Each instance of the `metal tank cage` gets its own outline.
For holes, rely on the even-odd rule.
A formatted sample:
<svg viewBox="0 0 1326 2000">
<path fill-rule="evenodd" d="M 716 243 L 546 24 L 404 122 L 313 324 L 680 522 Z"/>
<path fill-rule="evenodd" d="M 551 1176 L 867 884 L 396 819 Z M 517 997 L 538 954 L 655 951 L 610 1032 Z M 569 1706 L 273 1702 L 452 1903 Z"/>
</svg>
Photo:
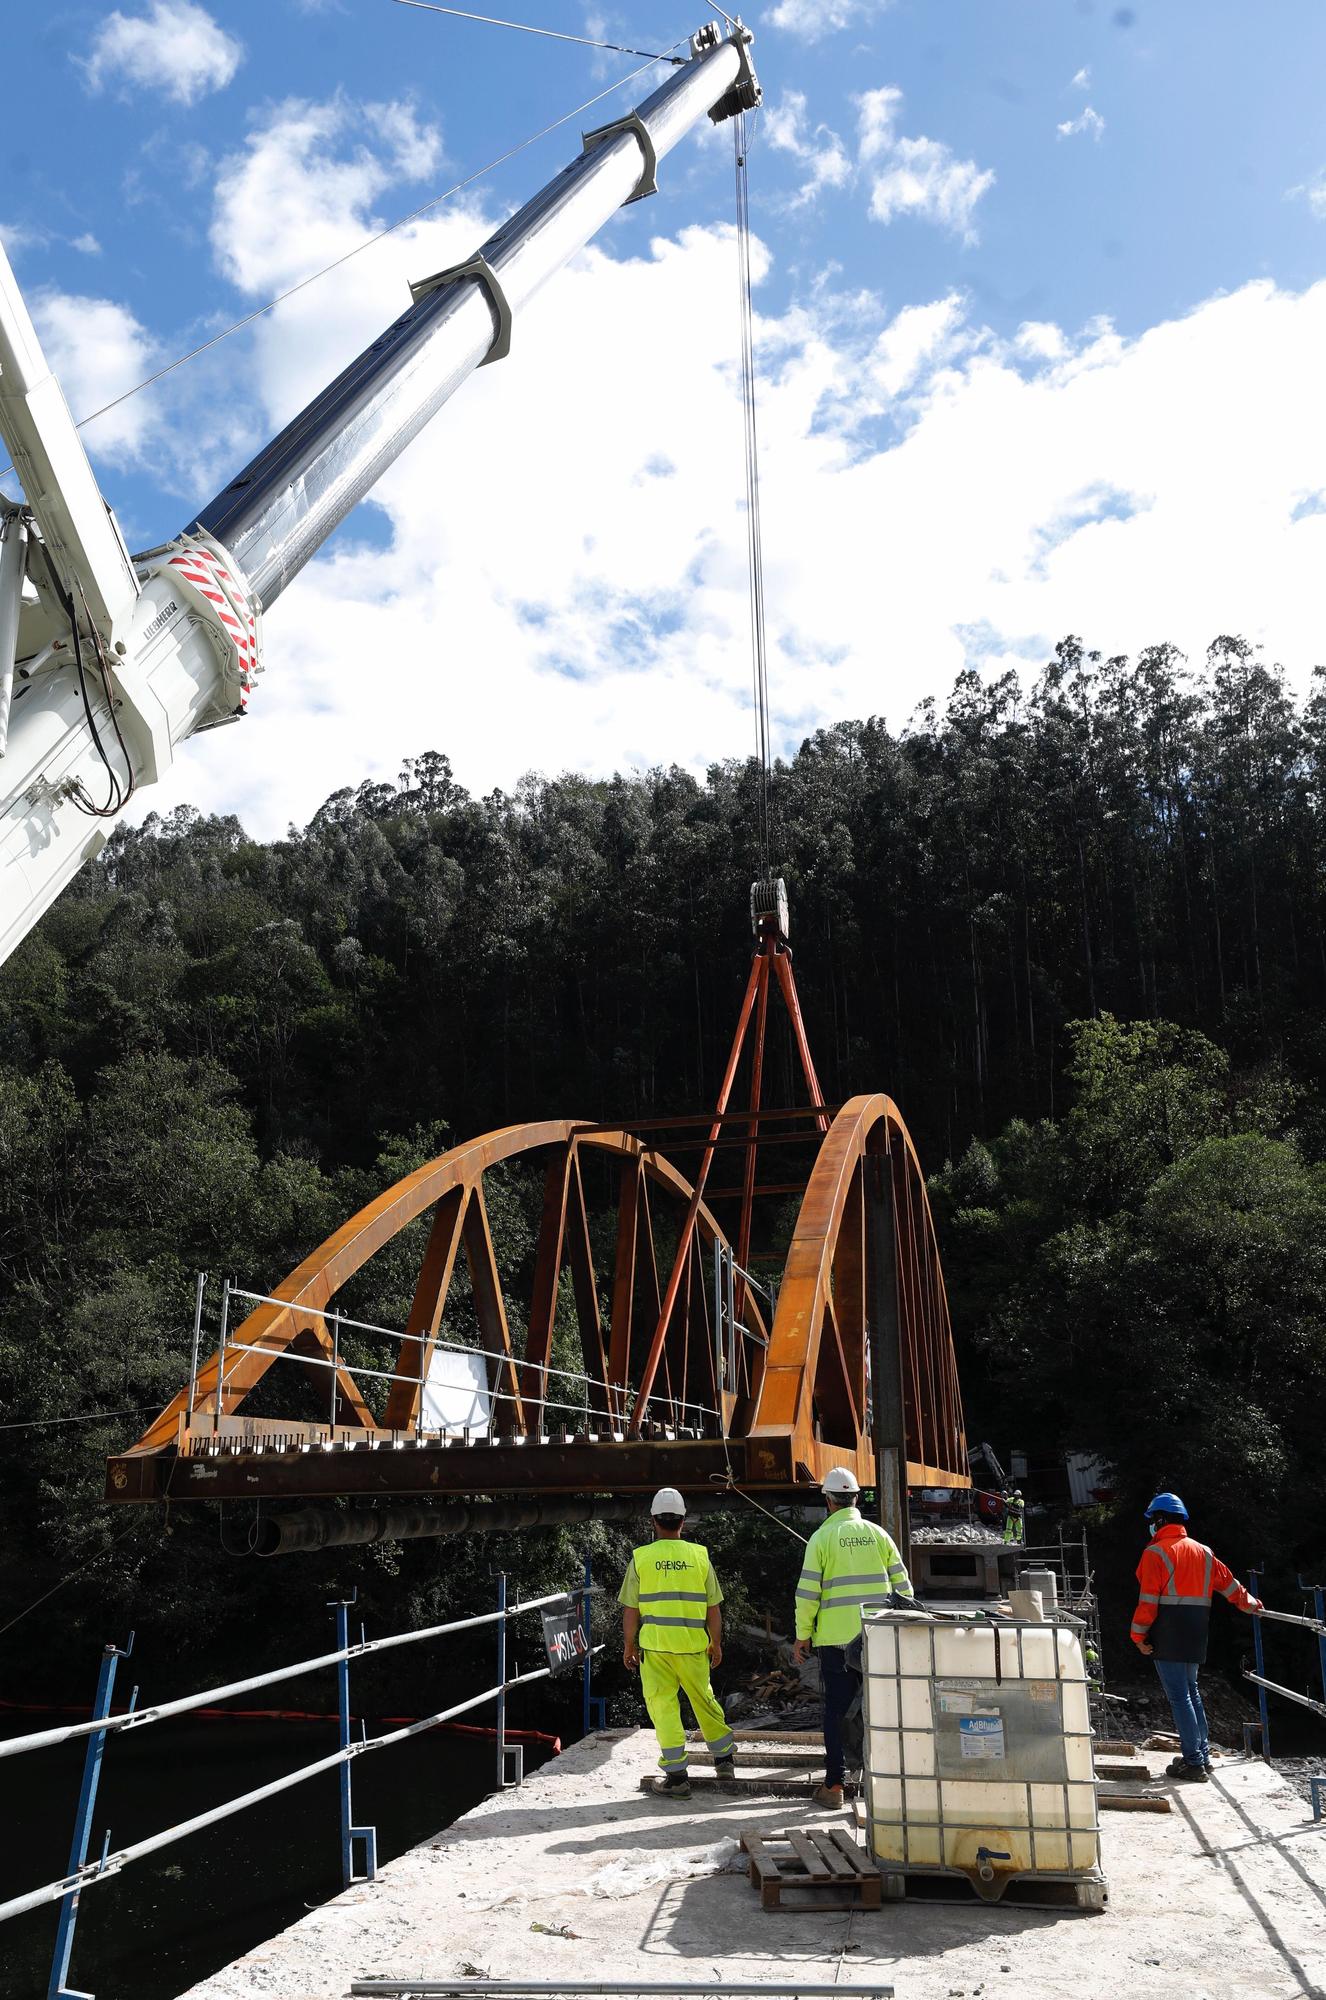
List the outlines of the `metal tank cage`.
<svg viewBox="0 0 1326 2000">
<path fill-rule="evenodd" d="M 939 1620 L 929 1623 L 929 1673 L 904 1673 L 899 1648 L 895 1647 L 899 1663 L 896 1673 L 871 1673 L 867 1653 L 863 1647 L 863 1690 L 866 1766 L 861 1779 L 865 1795 L 867 1839 L 889 1896 L 889 1879 L 913 1874 L 964 1879 L 987 1901 L 998 1901 L 1012 1883 L 1041 1881 L 1079 1884 L 1093 1895 L 1081 1907 L 1103 1910 L 1107 1893 L 1099 1865 L 1084 1869 L 1046 1867 L 1038 1865 L 1032 1788 L 1056 1781 L 1014 1779 L 1004 1775 L 987 1780 L 969 1774 L 958 1780 L 942 1772 L 933 1702 L 929 1702 L 929 1725 L 905 1725 L 901 1697 L 896 1725 L 874 1721 L 871 1714 L 870 1682 L 920 1681 L 933 1688 L 936 1682 L 960 1677 L 940 1674 L 936 1658 L 936 1634 L 952 1621 Z M 936 1840 L 941 1857 L 946 1851 L 948 1833 L 984 1833 L 1002 1842 L 1008 1827 L 993 1820 L 946 1817 L 944 1792 L 946 1784 L 995 1782 L 1008 1787 L 1023 1782 L 1032 1868 L 974 1881 L 972 1872 L 940 1861 L 926 1862 L 912 1857 L 905 1789 L 910 1780 L 934 1784 L 935 1818 L 925 1824 L 926 1835 Z M 1058 1632 L 1082 1627 L 1082 1620 L 1064 1616 L 1042 1622 L 1002 1618 L 988 1626 L 994 1638 L 995 1675 L 963 1677 L 977 1683 L 970 1691 L 999 1690 L 1044 1678 L 1024 1673 L 1023 1631 L 1056 1631 L 1053 1652 L 1058 1713 L 1062 1725 L 1064 1676 Z M 1062 1824 L 1040 1823 L 1040 1833 L 1065 1841 L 1071 1857 L 1075 1839 L 1093 1839 L 1099 1855 L 1100 1827 L 1096 1780 L 1070 1780 L 1066 1774 L 1059 1782 L 1064 1815 Z M 898 1782 L 902 1802 L 896 1816 L 877 1813 L 868 1767 L 871 1731 L 897 1738 L 897 1770 L 884 1774 Z M 932 1739 L 930 1771 L 908 1770 L 906 1736 L 922 1734 Z M 901 1833 L 902 1863 L 884 1861 L 874 1847 L 877 1828 Z M 1087 1824 L 1074 1820 L 1069 1790 L 1090 1786 L 1093 1816 Z M 1016 1671 L 1003 1680 L 1004 1640 L 1016 1641 Z M 1094 1731 L 1061 1729 L 1065 1741 L 1094 1742 Z M 867 1625 L 888 1625 L 894 1621 L 876 1616 L 865 1620 Z"/>
</svg>

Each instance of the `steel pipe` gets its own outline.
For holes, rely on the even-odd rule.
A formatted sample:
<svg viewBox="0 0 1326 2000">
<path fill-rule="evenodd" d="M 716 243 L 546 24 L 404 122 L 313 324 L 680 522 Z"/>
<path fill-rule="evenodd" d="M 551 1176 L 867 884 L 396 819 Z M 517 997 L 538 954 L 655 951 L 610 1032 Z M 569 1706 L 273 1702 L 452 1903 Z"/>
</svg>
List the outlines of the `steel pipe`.
<svg viewBox="0 0 1326 2000">
<path fill-rule="evenodd" d="M 211 534 L 228 549 L 264 611 L 443 404 L 489 356 L 504 319 L 484 277 L 472 275 L 422 296 L 273 440 L 228 486 L 201 510 L 186 532 Z M 520 343 L 520 310 L 637 191 L 650 156 L 637 133 L 625 130 L 585 151 L 495 232 L 478 252 L 515 317 L 515 341 Z M 656 159 L 672 150 L 692 126 L 732 90 L 747 67 L 744 31 L 686 63 L 637 108 Z"/>
<path fill-rule="evenodd" d="M 1258 1686 L 1311 1710 L 1322 1716 L 1326 1716 L 1326 1703 L 1274 1682 L 1258 1672 L 1244 1670 L 1244 1678 Z"/>
<path fill-rule="evenodd" d="M 1269 1610 L 1264 1608 L 1250 1614 L 1255 1618 L 1299 1626 L 1321 1635 L 1326 1635 L 1326 1621 L 1305 1615 L 1291 1614 Z"/>
<path fill-rule="evenodd" d="M 490 1612 L 365 1642 L 190 1695 L 106 1718 L 62 1726 L 0 1741 L 0 1760 L 101 1732 L 108 1733 L 140 1728 L 288 1680 L 300 1675 L 372 1654 L 495 1623 L 502 1613 Z M 567 1592 L 557 1592 L 511 1606 L 505 1614 L 508 1618 L 565 1603 Z"/>
<path fill-rule="evenodd" d="M 492 1688 L 407 1726 L 348 1746 L 238 1797 L 130 1845 L 72 1874 L 0 1904 L 0 1923 L 46 1904 L 59 1901 L 72 1892 L 82 1893 L 136 1861 L 174 1845 L 178 1841 L 354 1759 L 392 1745 L 444 1723 L 494 1699 L 503 1689 Z M 506 1689 L 550 1677 L 551 1668 L 542 1668 L 509 1680 Z M 350 1648 L 352 1653 L 373 1648 Z M 98 1726 L 107 1728 L 112 1718 Z"/>
<path fill-rule="evenodd" d="M 615 1996 L 619 1995 L 678 1996 L 680 2000 L 727 2000 L 732 1996 L 761 1996 L 763 2000 L 890 2000 L 896 1991 L 892 1983 L 841 1984 L 807 1981 L 793 1976 L 770 1982 L 712 1980 L 705 1982 L 638 1980 L 625 1976 L 605 1981 L 524 1981 L 480 1978 L 434 1979 L 367 1979 L 351 1982 L 351 1996 L 392 1996 L 392 2000 L 415 2000 L 415 1996 L 477 1996 L 497 1996 L 497 2000 L 518 2000 L 518 1996 Z"/>
</svg>

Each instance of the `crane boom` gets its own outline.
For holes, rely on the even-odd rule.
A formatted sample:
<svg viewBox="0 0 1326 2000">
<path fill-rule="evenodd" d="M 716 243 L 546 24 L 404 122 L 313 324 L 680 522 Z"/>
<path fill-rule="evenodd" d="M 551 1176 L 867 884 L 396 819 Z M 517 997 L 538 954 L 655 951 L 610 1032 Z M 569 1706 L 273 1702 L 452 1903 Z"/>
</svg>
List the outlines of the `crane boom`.
<svg viewBox="0 0 1326 2000">
<path fill-rule="evenodd" d="M 243 715 L 252 679 L 263 668 L 261 616 L 349 512 L 471 372 L 506 354 L 524 304 L 624 205 L 654 191 L 657 164 L 705 114 L 716 122 L 759 103 L 748 32 L 738 23 L 726 38 L 712 22 L 692 36 L 689 58 L 628 116 L 584 137 L 584 150 L 461 265 L 412 284 L 413 303 L 169 543 L 129 562 L 0 248 L 0 432 L 23 482 L 27 505 L 17 509 L 0 497 L 0 719 L 12 694 L 7 743 L 0 737 L 0 962 L 7 956 L 86 860 L 99 849 L 127 791 L 159 779 L 185 737 Z"/>
</svg>

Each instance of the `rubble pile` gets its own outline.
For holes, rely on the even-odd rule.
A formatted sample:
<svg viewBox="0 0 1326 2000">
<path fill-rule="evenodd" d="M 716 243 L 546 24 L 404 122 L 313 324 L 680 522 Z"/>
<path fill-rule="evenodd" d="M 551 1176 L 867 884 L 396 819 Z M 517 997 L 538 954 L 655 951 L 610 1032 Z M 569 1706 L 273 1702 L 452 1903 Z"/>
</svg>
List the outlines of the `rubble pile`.
<svg viewBox="0 0 1326 2000">
<path fill-rule="evenodd" d="M 926 1545 L 957 1543 L 987 1545 L 1002 1545 L 1003 1538 L 1000 1532 L 971 1523 L 954 1522 L 934 1525 L 913 1525 L 910 1530 L 910 1538 L 913 1544 Z"/>
</svg>

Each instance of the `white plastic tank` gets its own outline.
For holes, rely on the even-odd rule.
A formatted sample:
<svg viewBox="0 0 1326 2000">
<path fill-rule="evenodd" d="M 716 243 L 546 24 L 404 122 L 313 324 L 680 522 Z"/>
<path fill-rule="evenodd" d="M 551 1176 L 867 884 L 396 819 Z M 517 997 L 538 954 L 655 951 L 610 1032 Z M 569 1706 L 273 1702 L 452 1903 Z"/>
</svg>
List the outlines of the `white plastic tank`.
<svg viewBox="0 0 1326 2000">
<path fill-rule="evenodd" d="M 884 1873 L 961 1873 L 987 1899 L 996 1900 L 1016 1877 L 1065 1879 L 1101 1885 L 1079 1897 L 1088 1908 L 1104 1902 L 1085 1660 L 1078 1625 L 887 1611 L 867 1616 L 864 1622 L 865 1786 L 870 1848 Z"/>
</svg>

